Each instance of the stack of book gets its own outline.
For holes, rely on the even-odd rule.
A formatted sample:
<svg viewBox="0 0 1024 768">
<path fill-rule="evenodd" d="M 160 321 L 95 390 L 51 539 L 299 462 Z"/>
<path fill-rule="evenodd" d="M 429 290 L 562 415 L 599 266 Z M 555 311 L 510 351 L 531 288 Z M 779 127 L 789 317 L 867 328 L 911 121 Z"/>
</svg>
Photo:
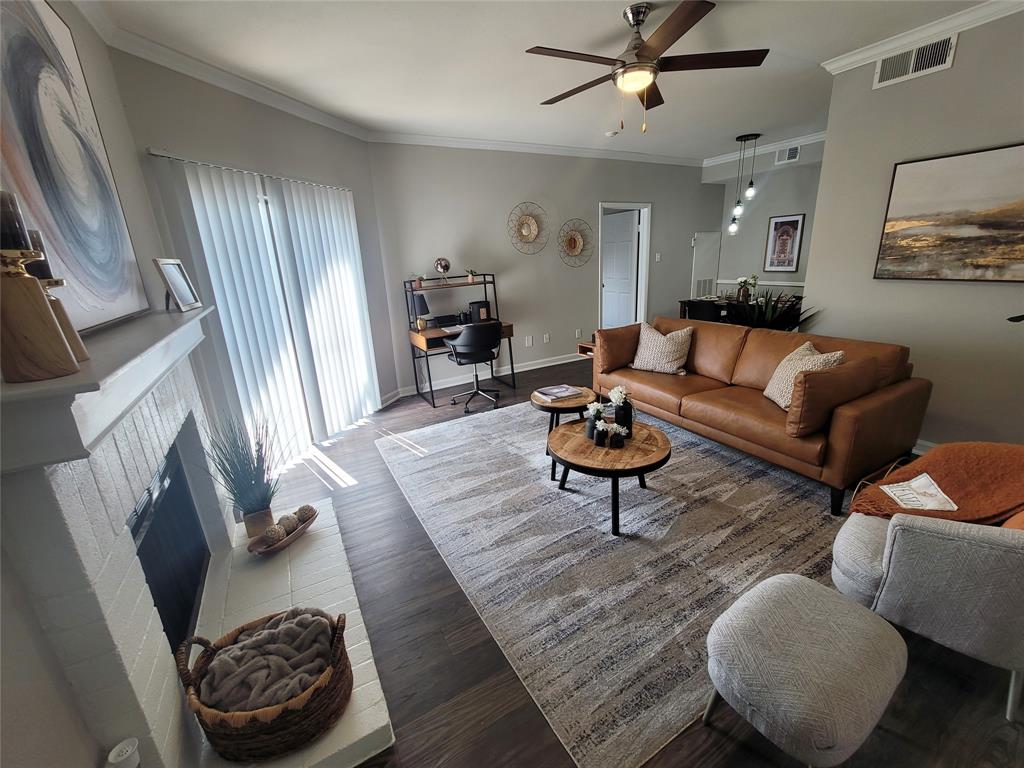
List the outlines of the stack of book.
<svg viewBox="0 0 1024 768">
<path fill-rule="evenodd" d="M 537 389 L 535 393 L 537 398 L 547 403 L 551 403 L 575 397 L 582 394 L 582 390 L 576 387 L 564 384 Z"/>
</svg>

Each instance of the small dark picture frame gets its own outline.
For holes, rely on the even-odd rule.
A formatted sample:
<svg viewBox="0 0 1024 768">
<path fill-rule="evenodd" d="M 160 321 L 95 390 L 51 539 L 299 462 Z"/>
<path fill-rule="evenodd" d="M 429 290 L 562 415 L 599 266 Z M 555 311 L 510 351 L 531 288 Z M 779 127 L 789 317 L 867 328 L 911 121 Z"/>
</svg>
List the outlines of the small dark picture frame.
<svg viewBox="0 0 1024 768">
<path fill-rule="evenodd" d="M 181 261 L 177 259 L 154 258 L 154 263 L 165 285 L 167 297 L 164 309 L 169 309 L 172 298 L 179 311 L 184 312 L 200 307 L 202 303 Z"/>
</svg>

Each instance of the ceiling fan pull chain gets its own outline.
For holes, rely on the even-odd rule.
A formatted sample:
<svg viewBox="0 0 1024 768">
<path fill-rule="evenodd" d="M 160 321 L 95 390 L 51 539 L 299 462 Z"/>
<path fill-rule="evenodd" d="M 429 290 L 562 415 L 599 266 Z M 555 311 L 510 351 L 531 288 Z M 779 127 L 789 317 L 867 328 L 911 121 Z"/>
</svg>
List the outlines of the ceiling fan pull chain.
<svg viewBox="0 0 1024 768">
<path fill-rule="evenodd" d="M 620 131 L 624 131 L 624 101 L 625 97 L 624 93 L 620 91 Z"/>
<path fill-rule="evenodd" d="M 645 134 L 647 129 L 646 117 L 647 103 L 647 89 L 644 90 L 643 109 L 643 121 L 641 129 L 641 133 Z"/>
</svg>

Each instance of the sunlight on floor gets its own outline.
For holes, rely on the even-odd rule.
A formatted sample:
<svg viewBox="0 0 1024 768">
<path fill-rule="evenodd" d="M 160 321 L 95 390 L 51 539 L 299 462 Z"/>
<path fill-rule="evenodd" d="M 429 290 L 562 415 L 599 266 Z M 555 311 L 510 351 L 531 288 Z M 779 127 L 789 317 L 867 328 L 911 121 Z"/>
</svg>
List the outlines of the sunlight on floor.
<svg viewBox="0 0 1024 768">
<path fill-rule="evenodd" d="M 421 458 L 429 454 L 428 450 L 414 443 L 403 436 L 392 432 L 385 428 L 376 430 L 378 434 L 394 442 Z"/>
</svg>

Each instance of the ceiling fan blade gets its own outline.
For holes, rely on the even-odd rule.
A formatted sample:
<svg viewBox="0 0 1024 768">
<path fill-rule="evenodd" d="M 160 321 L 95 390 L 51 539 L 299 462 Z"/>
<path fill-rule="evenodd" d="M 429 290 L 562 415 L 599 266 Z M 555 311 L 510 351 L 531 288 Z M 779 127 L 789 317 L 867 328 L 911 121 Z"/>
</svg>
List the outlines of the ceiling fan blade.
<svg viewBox="0 0 1024 768">
<path fill-rule="evenodd" d="M 661 72 L 715 69 L 720 68 L 753 67 L 761 66 L 770 49 L 755 49 L 749 50 L 695 54 L 662 57 L 658 61 L 658 67 Z"/>
<path fill-rule="evenodd" d="M 554 104 L 605 82 L 610 82 L 613 74 L 609 73 L 551 98 L 541 103 L 543 105 L 549 105 Z"/>
<path fill-rule="evenodd" d="M 645 101 L 645 91 L 638 92 L 637 95 L 641 103 L 646 105 L 647 110 L 660 106 L 665 103 L 664 99 L 657 84 L 653 83 L 646 88 L 646 104 Z"/>
<path fill-rule="evenodd" d="M 703 0 L 683 0 L 669 16 L 646 41 L 639 50 L 639 55 L 653 59 L 659 57 L 670 47 L 715 7 L 714 3 Z"/>
<path fill-rule="evenodd" d="M 536 46 L 527 50 L 526 53 L 581 61 L 612 66 L 618 66 L 623 63 L 622 60 L 590 54 L 540 46 Z"/>
</svg>

